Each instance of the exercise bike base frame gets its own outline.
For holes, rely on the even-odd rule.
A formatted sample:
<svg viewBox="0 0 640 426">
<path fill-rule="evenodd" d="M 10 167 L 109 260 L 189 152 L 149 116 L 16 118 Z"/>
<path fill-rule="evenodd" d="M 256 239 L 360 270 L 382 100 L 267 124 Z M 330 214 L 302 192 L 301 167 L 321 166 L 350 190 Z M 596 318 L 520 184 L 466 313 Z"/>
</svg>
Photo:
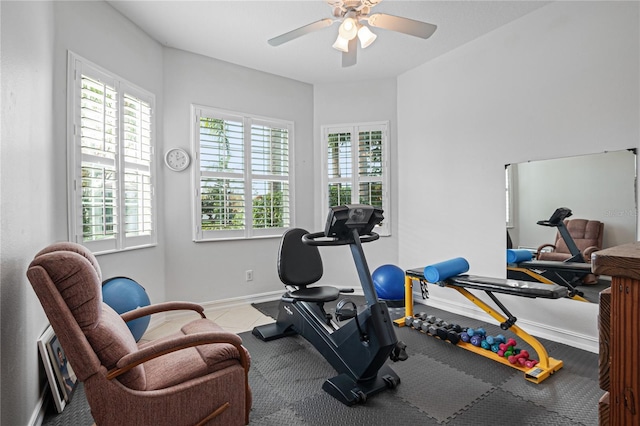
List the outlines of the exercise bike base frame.
<svg viewBox="0 0 640 426">
<path fill-rule="evenodd" d="M 400 377 L 387 365 L 383 365 L 379 370 L 378 374 L 372 379 L 365 381 L 355 381 L 345 373 L 326 380 L 322 387 L 326 392 L 346 405 L 351 406 L 358 403 L 365 403 L 368 397 L 388 389 L 394 389 L 400 382 Z"/>
<path fill-rule="evenodd" d="M 289 302 L 286 293 L 280 303 L 278 318 L 275 323 L 254 327 L 252 334 L 264 341 L 268 341 L 299 334 L 312 344 L 337 372 L 348 376 L 357 383 L 369 381 L 379 376 L 378 372 L 383 366 L 398 343 L 385 302 L 380 301 L 366 309 L 340 327 L 333 327 L 323 322 L 324 313 L 315 303 L 302 301 Z M 367 337 L 364 341 L 356 320 Z"/>
</svg>

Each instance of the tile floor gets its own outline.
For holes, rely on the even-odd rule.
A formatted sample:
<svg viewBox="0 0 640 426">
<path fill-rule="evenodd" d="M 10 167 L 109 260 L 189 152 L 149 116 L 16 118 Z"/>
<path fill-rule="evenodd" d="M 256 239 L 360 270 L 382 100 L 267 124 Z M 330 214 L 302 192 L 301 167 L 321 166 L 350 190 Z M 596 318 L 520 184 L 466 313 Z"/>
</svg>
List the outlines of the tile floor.
<svg viewBox="0 0 640 426">
<path fill-rule="evenodd" d="M 226 330 L 237 334 L 252 330 L 254 326 L 266 324 L 274 322 L 272 318 L 264 315 L 249 304 L 226 309 L 205 309 L 205 316 L 215 322 Z M 150 327 L 142 337 L 140 341 L 148 341 L 178 331 L 182 325 L 200 317 L 195 313 L 192 315 L 181 315 L 178 317 L 172 317 L 167 321 L 159 325 Z"/>
</svg>

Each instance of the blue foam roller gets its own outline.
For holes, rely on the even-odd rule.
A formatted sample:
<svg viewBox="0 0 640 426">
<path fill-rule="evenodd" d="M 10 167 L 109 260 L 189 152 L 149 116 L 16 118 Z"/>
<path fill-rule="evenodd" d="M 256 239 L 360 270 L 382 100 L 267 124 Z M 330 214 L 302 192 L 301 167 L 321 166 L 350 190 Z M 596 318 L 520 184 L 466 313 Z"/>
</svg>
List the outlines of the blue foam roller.
<svg viewBox="0 0 640 426">
<path fill-rule="evenodd" d="M 511 264 L 526 261 L 530 261 L 532 258 L 532 254 L 530 250 L 522 249 L 507 249 L 507 263 Z"/>
<path fill-rule="evenodd" d="M 469 265 L 466 259 L 459 257 L 424 267 L 424 275 L 427 281 L 431 283 L 436 283 L 457 275 L 465 273 L 469 270 Z"/>
</svg>

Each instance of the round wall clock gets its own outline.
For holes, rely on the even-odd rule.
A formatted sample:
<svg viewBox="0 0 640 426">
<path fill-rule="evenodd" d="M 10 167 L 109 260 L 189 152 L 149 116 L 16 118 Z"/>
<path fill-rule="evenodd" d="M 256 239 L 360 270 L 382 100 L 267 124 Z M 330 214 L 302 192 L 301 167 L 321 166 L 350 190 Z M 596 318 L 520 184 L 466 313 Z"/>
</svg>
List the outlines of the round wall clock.
<svg viewBox="0 0 640 426">
<path fill-rule="evenodd" d="M 165 163 L 171 170 L 176 171 L 180 171 L 185 170 L 189 166 L 190 162 L 190 157 L 188 153 L 183 149 L 179 148 L 173 148 L 168 150 L 165 154 Z"/>
</svg>

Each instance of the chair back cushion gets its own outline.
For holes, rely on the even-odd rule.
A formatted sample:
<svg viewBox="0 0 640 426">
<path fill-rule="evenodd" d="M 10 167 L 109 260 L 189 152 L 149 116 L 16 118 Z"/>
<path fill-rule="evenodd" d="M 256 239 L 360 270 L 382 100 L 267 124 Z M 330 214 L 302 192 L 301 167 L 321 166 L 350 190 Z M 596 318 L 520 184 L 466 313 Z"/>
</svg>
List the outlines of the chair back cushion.
<svg viewBox="0 0 640 426">
<path fill-rule="evenodd" d="M 102 302 L 101 273 L 97 261 L 91 252 L 82 246 L 72 243 L 62 243 L 53 245 L 38 253 L 31 263 L 27 274 L 57 335 L 65 334 L 65 338 L 59 336 L 60 342 L 76 372 L 76 363 L 83 364 L 85 357 L 97 357 L 102 365 L 108 369 L 115 367 L 116 362 L 123 356 L 137 350 L 137 344 L 126 324 L 115 311 Z M 118 378 L 124 384 L 135 389 L 144 389 L 146 385 L 143 366 L 138 366 Z M 87 340 L 93 353 L 79 352 L 77 348 L 85 348 Z M 79 328 L 80 334 L 66 336 L 66 328 L 71 330 Z M 78 374 L 79 380 L 85 380 L 88 371 L 84 374 Z"/>
<path fill-rule="evenodd" d="M 577 219 L 564 220 L 565 224 L 576 245 L 581 252 L 590 247 L 596 246 L 594 247 L 602 248 L 603 233 L 603 223 L 595 220 Z M 564 240 L 558 233 L 556 241 L 556 252 L 569 253 L 569 250 Z"/>
<path fill-rule="evenodd" d="M 309 232 L 300 228 L 293 228 L 285 231 L 281 239 L 278 258 L 278 273 L 281 281 L 287 285 L 293 285 L 301 287 L 317 282 L 323 276 L 323 266 L 318 247 L 304 244 L 301 237 Z"/>
</svg>

